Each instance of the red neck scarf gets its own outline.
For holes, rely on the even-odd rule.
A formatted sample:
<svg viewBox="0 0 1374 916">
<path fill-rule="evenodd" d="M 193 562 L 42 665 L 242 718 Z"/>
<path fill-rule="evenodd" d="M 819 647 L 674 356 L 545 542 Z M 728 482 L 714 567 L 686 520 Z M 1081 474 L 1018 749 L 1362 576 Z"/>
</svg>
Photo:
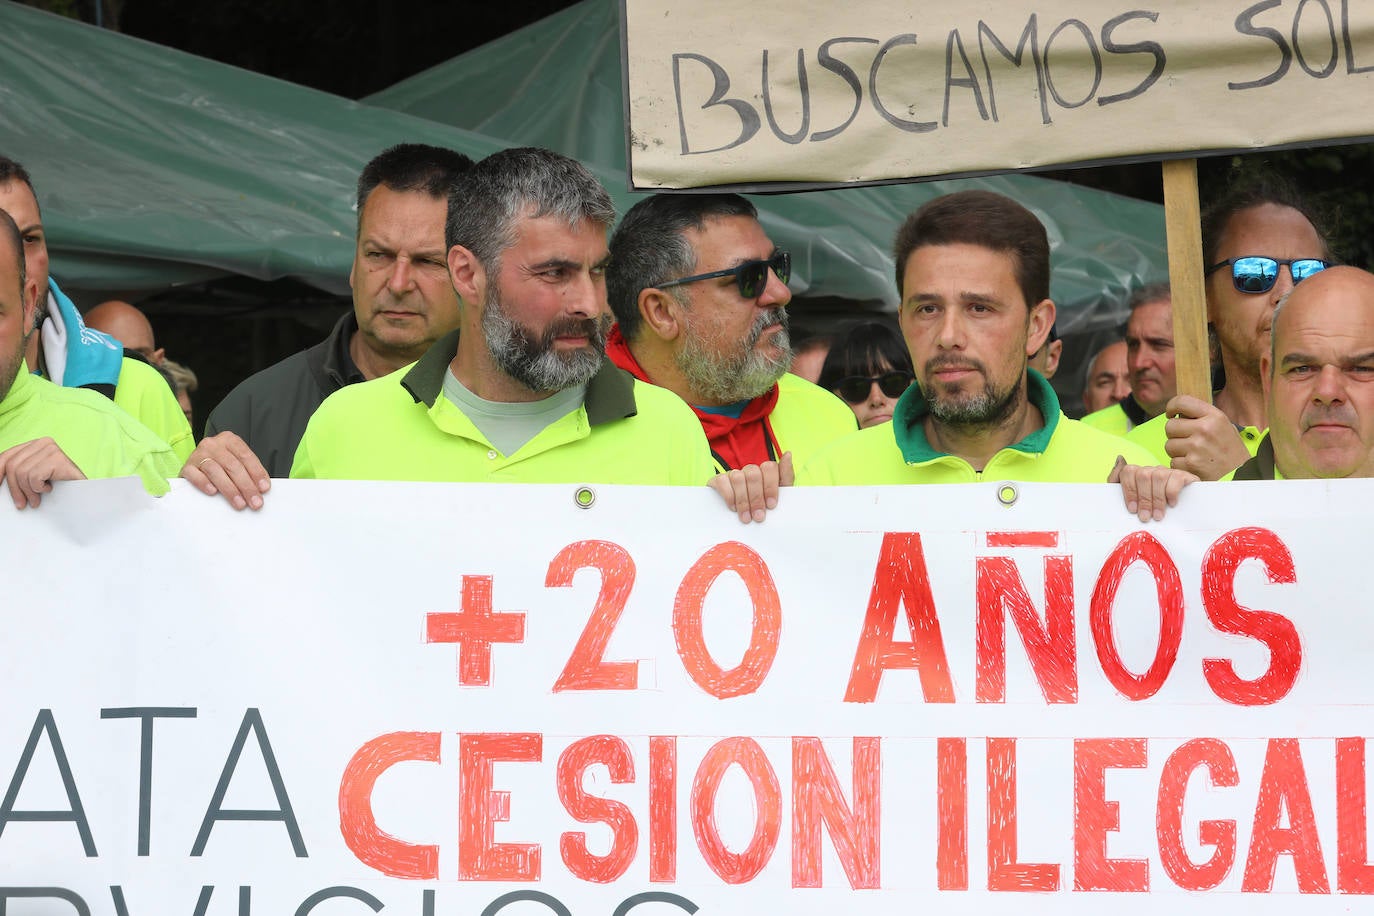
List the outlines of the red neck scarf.
<svg viewBox="0 0 1374 916">
<path fill-rule="evenodd" d="M 727 470 L 779 459 L 781 452 L 769 424 L 769 417 L 778 400 L 778 388 L 775 383 L 767 392 L 749 401 L 738 418 L 706 411 L 694 405 L 690 405 L 702 424 L 716 463 Z M 607 342 L 606 355 L 617 366 L 629 372 L 641 381 L 652 382 L 635 358 L 617 325 L 611 332 Z"/>
</svg>

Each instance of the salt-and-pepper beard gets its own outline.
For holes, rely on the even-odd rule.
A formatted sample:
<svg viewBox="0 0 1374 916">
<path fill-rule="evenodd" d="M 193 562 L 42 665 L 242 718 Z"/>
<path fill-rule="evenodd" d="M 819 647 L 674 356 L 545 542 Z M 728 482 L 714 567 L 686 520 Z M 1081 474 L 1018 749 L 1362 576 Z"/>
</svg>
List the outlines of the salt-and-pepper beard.
<svg viewBox="0 0 1374 916">
<path fill-rule="evenodd" d="M 788 317 L 785 309 L 780 307 L 760 313 L 748 336 L 736 352 L 728 354 L 715 353 L 702 346 L 701 337 L 690 324 L 682 346 L 674 355 L 675 362 L 693 392 L 703 399 L 727 404 L 755 398 L 769 390 L 788 369 L 792 360 L 792 352 L 788 331 Z M 777 355 L 769 355 L 758 350 L 757 345 L 764 333 L 777 326 L 783 329 L 774 336 L 772 344 Z"/>
<path fill-rule="evenodd" d="M 482 331 L 489 353 L 500 370 L 530 391 L 545 392 L 559 391 L 586 384 L 599 370 L 603 362 L 606 342 L 612 320 L 608 314 L 598 319 L 561 318 L 551 322 L 537 338 L 533 331 L 510 318 L 501 304 L 499 286 L 494 284 L 488 289 L 482 320 Z M 558 352 L 552 344 L 557 337 L 585 336 L 589 345 L 565 352 Z"/>
</svg>

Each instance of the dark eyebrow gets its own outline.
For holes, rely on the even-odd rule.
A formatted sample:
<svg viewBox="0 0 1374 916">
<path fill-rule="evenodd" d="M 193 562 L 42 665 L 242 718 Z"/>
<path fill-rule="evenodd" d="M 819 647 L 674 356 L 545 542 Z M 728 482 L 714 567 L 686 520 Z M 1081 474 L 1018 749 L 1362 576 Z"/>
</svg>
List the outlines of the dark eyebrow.
<svg viewBox="0 0 1374 916">
<path fill-rule="evenodd" d="M 727 269 L 733 269 L 749 263 L 762 262 L 767 262 L 782 249 L 775 246 L 768 255 L 761 257 L 746 257 L 740 256 L 731 261 Z"/>
<path fill-rule="evenodd" d="M 1348 358 L 1343 362 L 1347 366 L 1351 366 L 1370 362 L 1374 362 L 1374 351 L 1367 351 Z"/>
<path fill-rule="evenodd" d="M 541 271 L 553 268 L 559 268 L 573 270 L 580 268 L 580 263 L 566 258 L 561 258 L 555 257 L 539 263 L 527 266 L 527 270 L 535 272 Z"/>
<path fill-rule="evenodd" d="M 1279 364 L 1285 368 L 1294 365 L 1303 365 L 1317 363 L 1321 363 L 1320 359 L 1313 355 L 1304 353 L 1291 352 L 1284 355 Z"/>
<path fill-rule="evenodd" d="M 593 265 L 593 269 L 603 269 L 607 268 L 611 261 L 611 256 L 609 252 L 606 255 Z"/>
</svg>

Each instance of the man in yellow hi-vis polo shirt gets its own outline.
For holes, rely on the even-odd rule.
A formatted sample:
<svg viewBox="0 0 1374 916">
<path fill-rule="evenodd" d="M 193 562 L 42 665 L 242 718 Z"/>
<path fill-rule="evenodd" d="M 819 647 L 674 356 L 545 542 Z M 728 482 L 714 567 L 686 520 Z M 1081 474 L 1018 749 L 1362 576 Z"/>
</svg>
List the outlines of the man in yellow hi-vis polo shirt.
<svg viewBox="0 0 1374 916">
<path fill-rule="evenodd" d="M 1030 211 L 1008 198 L 986 191 L 949 194 L 923 205 L 900 229 L 894 246 L 900 301 L 899 321 L 912 356 L 917 382 L 899 399 L 892 423 L 860 431 L 821 451 L 802 471 L 800 483 L 850 485 L 992 481 L 1107 482 L 1121 458 L 1132 467 L 1125 482 L 1128 508 L 1153 511 L 1154 498 L 1171 501 L 1189 477 L 1156 467 L 1147 450 L 1063 416 L 1053 388 L 1026 362 L 1045 342 L 1056 313 L 1049 295 L 1049 245 L 1044 227 Z"/>
<path fill-rule="evenodd" d="M 489 156 L 458 179 L 449 197 L 446 237 L 448 270 L 460 303 L 459 329 L 438 340 L 417 363 L 381 378 L 349 386 L 328 397 L 311 418 L 294 460 L 292 477 L 489 482 L 707 484 L 713 472 L 703 432 L 689 408 L 671 393 L 637 381 L 604 359 L 609 317 L 605 291 L 606 237 L 615 215 L 609 195 L 581 164 L 548 150 L 512 149 Z"/>
<path fill-rule="evenodd" d="M 22 237 L 15 221 L 0 209 L 0 474 L 16 507 L 39 506 L 43 494 L 51 491 L 53 481 L 138 475 L 149 492 L 159 495 L 168 491 L 167 477 L 175 474 L 180 464 L 171 447 L 102 395 L 86 389 L 61 387 L 28 372 L 24 353 L 33 325 L 39 293 L 38 282 L 26 276 Z"/>
</svg>

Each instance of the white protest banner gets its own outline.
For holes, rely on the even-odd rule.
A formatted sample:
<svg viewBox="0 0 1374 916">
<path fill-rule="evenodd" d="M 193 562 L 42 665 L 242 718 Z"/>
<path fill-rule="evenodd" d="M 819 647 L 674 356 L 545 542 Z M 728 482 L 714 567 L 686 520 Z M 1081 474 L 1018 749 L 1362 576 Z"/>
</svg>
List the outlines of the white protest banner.
<svg viewBox="0 0 1374 916">
<path fill-rule="evenodd" d="M 1172 0 L 1140 8 L 1101 0 L 1047 0 L 971 4 L 957 0 L 845 3 L 769 0 L 748 4 L 670 0 L 622 0 L 629 161 L 633 187 L 643 189 L 725 186 L 824 186 L 1158 158 L 1212 151 L 1233 151 L 1374 138 L 1374 5 L 1365 0 Z"/>
<path fill-rule="evenodd" d="M 587 509 L 570 486 L 499 487 L 281 481 L 262 513 L 238 513 L 183 487 L 161 501 L 128 497 L 126 481 L 60 485 L 36 512 L 0 509 L 6 591 L 0 742 L 0 909 L 6 916 L 463 914 L 1016 913 L 1358 912 L 1374 889 L 1367 811 L 1374 616 L 1366 612 L 1370 482 L 1197 485 L 1164 524 L 1137 524 L 1110 485 L 791 490 L 765 525 L 740 526 L 708 490 L 596 487 Z"/>
</svg>

